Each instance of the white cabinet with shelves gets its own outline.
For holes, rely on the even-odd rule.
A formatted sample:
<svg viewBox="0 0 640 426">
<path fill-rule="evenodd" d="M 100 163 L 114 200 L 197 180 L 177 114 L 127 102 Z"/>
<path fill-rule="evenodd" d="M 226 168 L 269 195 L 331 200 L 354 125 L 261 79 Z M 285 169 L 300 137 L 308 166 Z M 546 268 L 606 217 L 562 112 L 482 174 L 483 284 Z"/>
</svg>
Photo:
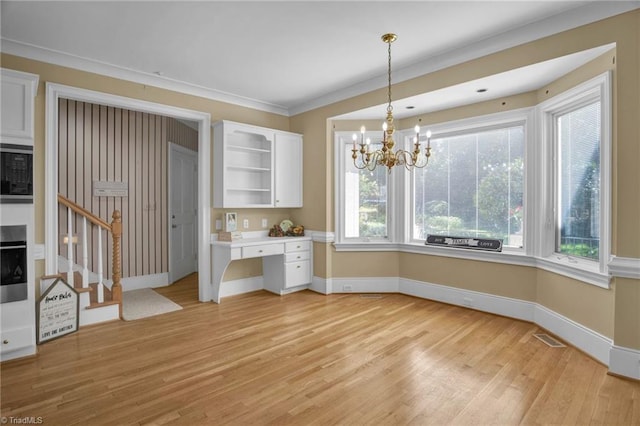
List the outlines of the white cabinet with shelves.
<svg viewBox="0 0 640 426">
<path fill-rule="evenodd" d="M 258 208 L 281 207 L 302 207 L 302 135 L 227 121 L 221 121 L 214 124 L 214 192 L 213 203 L 215 208 Z"/>
</svg>

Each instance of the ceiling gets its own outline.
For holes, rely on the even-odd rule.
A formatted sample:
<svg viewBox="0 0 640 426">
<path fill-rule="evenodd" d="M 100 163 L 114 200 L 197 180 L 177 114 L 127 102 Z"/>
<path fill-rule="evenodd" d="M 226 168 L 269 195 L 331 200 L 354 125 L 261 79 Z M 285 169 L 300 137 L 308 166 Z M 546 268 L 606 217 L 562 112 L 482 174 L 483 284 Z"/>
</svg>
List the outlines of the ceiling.
<svg viewBox="0 0 640 426">
<path fill-rule="evenodd" d="M 398 40 L 392 45 L 393 81 L 398 82 L 467 60 L 640 7 L 640 1 L 352 1 L 236 1 L 232 2 L 212 1 L 186 2 L 182 1 L 68 1 L 1 1 L 2 52 L 76 68 L 286 115 L 292 115 L 385 86 L 387 82 L 387 46 L 379 38 L 384 32 L 398 33 Z M 503 75 L 405 101 L 417 107 L 410 114 L 469 100 L 468 91 L 489 87 L 486 96 L 502 96 L 510 91 L 535 88 L 547 83 L 533 77 L 559 75 L 600 53 L 592 51 Z M 381 115 L 377 106 L 346 117 L 367 118 Z"/>
</svg>

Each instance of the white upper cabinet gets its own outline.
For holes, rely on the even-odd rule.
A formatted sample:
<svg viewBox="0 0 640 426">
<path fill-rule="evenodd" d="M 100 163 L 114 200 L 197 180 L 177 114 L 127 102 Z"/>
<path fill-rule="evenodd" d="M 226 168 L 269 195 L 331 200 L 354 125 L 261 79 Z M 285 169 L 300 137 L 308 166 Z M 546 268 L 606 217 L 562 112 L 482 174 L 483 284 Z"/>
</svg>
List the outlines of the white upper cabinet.
<svg viewBox="0 0 640 426">
<path fill-rule="evenodd" d="M 34 133 L 34 119 L 33 115 L 34 107 L 34 97 L 36 96 L 39 77 L 36 75 L 2 68 L 1 71 L 1 99 L 0 134 L 3 143 L 8 143 L 28 145 L 33 145 Z"/>
<path fill-rule="evenodd" d="M 298 207 L 302 207 L 302 185 L 303 181 L 302 152 L 303 148 L 302 143 L 302 135 L 282 132 L 277 132 L 275 138 L 275 207 L 289 208 Z"/>
<path fill-rule="evenodd" d="M 213 205 L 217 208 L 247 208 L 302 207 L 302 135 L 227 121 L 221 121 L 213 124 L 214 162 L 214 185 Z"/>
</svg>

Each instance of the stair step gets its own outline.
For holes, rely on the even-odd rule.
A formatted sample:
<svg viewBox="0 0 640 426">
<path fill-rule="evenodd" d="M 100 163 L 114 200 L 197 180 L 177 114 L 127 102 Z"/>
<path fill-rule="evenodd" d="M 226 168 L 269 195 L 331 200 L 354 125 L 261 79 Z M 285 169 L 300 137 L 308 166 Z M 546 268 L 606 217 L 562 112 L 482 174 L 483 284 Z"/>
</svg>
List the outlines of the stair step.
<svg viewBox="0 0 640 426">
<path fill-rule="evenodd" d="M 84 309 L 92 309 L 99 308 L 105 306 L 113 305 L 117 305 L 119 303 L 116 301 L 111 300 L 107 301 L 106 300 L 102 303 L 96 303 L 98 302 L 93 303 L 89 303 L 91 304 Z"/>
<path fill-rule="evenodd" d="M 77 293 L 84 293 L 93 291 L 94 290 L 90 287 L 82 287 L 82 274 L 78 271 L 74 271 L 74 282 L 73 286 Z M 58 274 L 50 276 L 52 277 L 57 276 L 65 280 L 66 282 L 67 276 L 66 272 L 61 272 Z"/>
<path fill-rule="evenodd" d="M 91 290 L 90 297 L 90 306 L 98 304 L 97 295 L 97 289 L 98 283 L 90 283 L 89 286 L 90 292 Z M 108 287 L 104 286 L 103 287 L 104 303 L 108 302 L 112 302 L 113 299 L 111 290 Z"/>
</svg>

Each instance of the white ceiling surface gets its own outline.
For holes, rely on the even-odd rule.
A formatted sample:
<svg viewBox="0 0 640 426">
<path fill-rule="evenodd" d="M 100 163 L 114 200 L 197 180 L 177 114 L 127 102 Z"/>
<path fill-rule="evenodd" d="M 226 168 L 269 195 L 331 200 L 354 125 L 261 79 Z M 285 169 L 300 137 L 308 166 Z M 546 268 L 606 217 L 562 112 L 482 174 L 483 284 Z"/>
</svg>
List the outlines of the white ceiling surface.
<svg viewBox="0 0 640 426">
<path fill-rule="evenodd" d="M 68 1 L 1 1 L 2 52 L 86 70 L 287 115 L 291 115 L 386 86 L 387 46 L 379 38 L 385 32 L 398 33 L 398 39 L 392 46 L 393 82 L 398 82 L 457 63 L 640 7 L 640 1 L 358 1 L 350 2 L 328 1 L 238 1 L 232 2 L 210 1 L 191 2 L 169 1 Z M 487 96 L 503 96 L 510 91 L 535 88 L 547 83 L 530 78 L 558 74 L 600 53 L 590 52 L 487 79 L 408 101 L 417 107 L 409 114 L 452 106 L 469 98 L 468 91 L 487 86 Z M 379 107 L 352 115 L 358 118 L 381 116 Z M 400 118 L 403 113 L 397 107 L 393 110 Z"/>
</svg>

